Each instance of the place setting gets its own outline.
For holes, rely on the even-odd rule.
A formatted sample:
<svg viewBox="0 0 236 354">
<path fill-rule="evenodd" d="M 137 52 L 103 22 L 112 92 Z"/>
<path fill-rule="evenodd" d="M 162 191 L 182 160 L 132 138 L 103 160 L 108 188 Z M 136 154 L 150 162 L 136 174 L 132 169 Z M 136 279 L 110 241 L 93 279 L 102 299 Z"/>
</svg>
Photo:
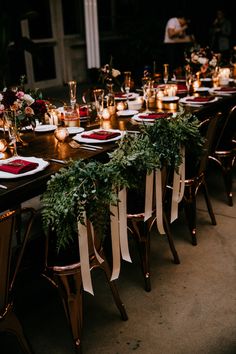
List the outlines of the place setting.
<svg viewBox="0 0 236 354">
<path fill-rule="evenodd" d="M 92 129 L 94 130 L 84 132 L 80 134 L 75 135 L 72 139 L 80 143 L 85 143 L 92 144 L 97 143 L 99 144 L 109 142 L 113 142 L 119 140 L 124 136 L 125 132 L 117 129 L 111 129 L 107 130 L 103 129 L 99 128 L 101 129 Z"/>
<path fill-rule="evenodd" d="M 167 113 L 163 112 L 142 112 L 144 113 L 140 113 L 132 117 L 132 121 L 133 120 L 140 123 L 154 123 L 156 119 L 164 119 L 172 117 L 174 115 L 170 112 Z"/>
<path fill-rule="evenodd" d="M 34 157 L 23 157 L 17 155 L 4 160 L 1 160 L 0 169 L 0 178 L 4 179 L 8 179 L 17 178 L 28 176 L 39 172 L 45 169 L 49 164 L 49 162 L 44 160 L 45 159 Z"/>
<path fill-rule="evenodd" d="M 218 97 L 210 96 L 188 96 L 181 98 L 178 103 L 195 106 L 200 106 L 205 104 L 209 104 L 215 102 L 219 99 Z"/>
</svg>

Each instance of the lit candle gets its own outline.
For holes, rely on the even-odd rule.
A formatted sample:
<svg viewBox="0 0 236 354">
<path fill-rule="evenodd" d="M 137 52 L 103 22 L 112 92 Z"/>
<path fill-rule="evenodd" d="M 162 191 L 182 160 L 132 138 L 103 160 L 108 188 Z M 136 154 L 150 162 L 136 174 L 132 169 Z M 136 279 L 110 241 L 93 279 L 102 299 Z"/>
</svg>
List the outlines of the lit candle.
<svg viewBox="0 0 236 354">
<path fill-rule="evenodd" d="M 7 148 L 8 145 L 6 140 L 4 139 L 0 139 L 0 152 L 5 152 Z"/>
<path fill-rule="evenodd" d="M 105 108 L 103 111 L 102 115 L 103 119 L 109 119 L 110 118 L 110 114 L 109 109 Z"/>
<path fill-rule="evenodd" d="M 125 108 L 124 103 L 124 102 L 121 101 L 117 103 L 117 110 L 119 111 L 124 110 L 124 106 Z"/>
<path fill-rule="evenodd" d="M 64 142 L 67 137 L 69 136 L 69 132 L 68 132 L 67 128 L 63 127 L 58 127 L 54 132 L 55 137 L 56 137 L 59 142 Z"/>
</svg>

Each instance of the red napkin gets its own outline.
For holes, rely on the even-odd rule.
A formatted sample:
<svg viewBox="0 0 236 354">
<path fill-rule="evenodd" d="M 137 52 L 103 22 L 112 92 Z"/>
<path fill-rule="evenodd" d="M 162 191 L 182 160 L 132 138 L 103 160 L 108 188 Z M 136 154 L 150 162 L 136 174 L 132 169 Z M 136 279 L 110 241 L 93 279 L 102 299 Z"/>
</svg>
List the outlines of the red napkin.
<svg viewBox="0 0 236 354">
<path fill-rule="evenodd" d="M 20 159 L 16 159 L 12 161 L 11 162 L 0 165 L 0 171 L 2 171 L 14 174 L 19 174 L 27 172 L 35 169 L 38 167 L 38 163 L 28 161 Z"/>
<path fill-rule="evenodd" d="M 166 118 L 170 117 L 171 113 L 148 113 L 150 114 L 142 115 L 142 114 L 137 117 L 144 119 L 146 118 L 147 119 L 153 119 Z"/>
<path fill-rule="evenodd" d="M 180 91 L 187 91 L 187 86 L 184 84 L 177 84 L 177 90 Z"/>
<path fill-rule="evenodd" d="M 90 133 L 84 133 L 81 135 L 83 138 L 87 138 L 101 140 L 105 140 L 110 139 L 121 135 L 120 134 L 119 132 L 112 132 L 104 130 L 99 130 L 101 131 L 98 131 Z"/>
<path fill-rule="evenodd" d="M 89 115 L 88 108 L 86 107 L 80 107 L 79 109 L 80 117 L 87 117 Z"/>
<path fill-rule="evenodd" d="M 214 97 L 196 97 L 192 98 L 187 98 L 186 101 L 191 102 L 207 102 L 211 101 L 215 99 Z"/>
<path fill-rule="evenodd" d="M 235 91 L 236 93 L 236 87 L 222 87 L 218 89 L 215 90 L 218 91 L 225 91 L 223 92 L 231 91 Z"/>
<path fill-rule="evenodd" d="M 116 92 L 115 95 L 116 98 L 126 98 L 127 96 L 127 94 L 123 92 Z M 130 93 L 129 92 L 128 97 L 132 97 L 132 93 Z"/>
</svg>

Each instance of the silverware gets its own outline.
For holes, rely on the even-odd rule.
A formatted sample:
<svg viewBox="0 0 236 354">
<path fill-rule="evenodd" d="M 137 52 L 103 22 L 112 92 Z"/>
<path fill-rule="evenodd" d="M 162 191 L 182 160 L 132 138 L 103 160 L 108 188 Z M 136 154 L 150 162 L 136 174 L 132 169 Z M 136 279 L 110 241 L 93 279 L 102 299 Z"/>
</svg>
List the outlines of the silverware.
<svg viewBox="0 0 236 354">
<path fill-rule="evenodd" d="M 48 161 L 57 163 L 67 165 L 67 162 L 63 160 L 56 159 L 52 158 L 47 158 L 49 159 L 45 159 Z"/>
<path fill-rule="evenodd" d="M 89 147 L 100 150 L 103 150 L 103 147 L 95 145 L 87 144 L 82 144 L 79 146 L 84 147 Z"/>
<path fill-rule="evenodd" d="M 80 146 L 79 149 L 81 149 L 93 151 L 97 151 L 99 149 L 92 147 L 84 146 Z"/>
<path fill-rule="evenodd" d="M 4 189 L 8 189 L 8 187 L 4 185 L 0 184 L 0 188 Z"/>
</svg>

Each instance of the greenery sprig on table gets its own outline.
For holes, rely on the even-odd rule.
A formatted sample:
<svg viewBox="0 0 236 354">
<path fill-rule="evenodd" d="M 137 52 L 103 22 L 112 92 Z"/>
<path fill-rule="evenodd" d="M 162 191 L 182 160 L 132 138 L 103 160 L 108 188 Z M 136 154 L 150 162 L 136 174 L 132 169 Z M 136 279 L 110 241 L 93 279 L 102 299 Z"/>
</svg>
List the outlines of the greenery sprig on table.
<svg viewBox="0 0 236 354">
<path fill-rule="evenodd" d="M 109 222 L 109 204 L 117 204 L 117 190 L 124 187 L 132 189 L 141 189 L 143 177 L 154 169 L 163 167 L 167 165 L 177 168 L 182 160 L 179 148 L 180 144 L 191 146 L 191 151 L 196 151 L 196 157 L 201 155 L 203 143 L 198 127 L 199 122 L 196 117 L 180 111 L 174 119 L 159 119 L 152 125 L 144 125 L 140 127 L 140 134 L 124 136 L 119 143 L 117 149 L 110 153 L 110 161 L 104 164 L 97 161 L 91 161 L 87 163 L 82 161 L 71 161 L 68 167 L 60 169 L 51 179 L 48 183 L 46 192 L 42 196 L 43 209 L 42 213 L 45 230 L 49 227 L 56 231 L 57 243 L 57 249 L 66 248 L 77 232 L 77 221 L 84 223 L 84 211 L 92 223 L 96 233 L 99 237 L 103 237 L 106 233 Z"/>
</svg>

